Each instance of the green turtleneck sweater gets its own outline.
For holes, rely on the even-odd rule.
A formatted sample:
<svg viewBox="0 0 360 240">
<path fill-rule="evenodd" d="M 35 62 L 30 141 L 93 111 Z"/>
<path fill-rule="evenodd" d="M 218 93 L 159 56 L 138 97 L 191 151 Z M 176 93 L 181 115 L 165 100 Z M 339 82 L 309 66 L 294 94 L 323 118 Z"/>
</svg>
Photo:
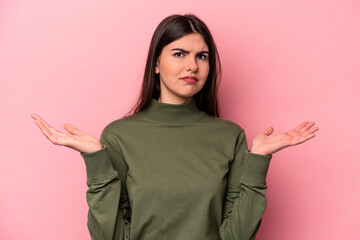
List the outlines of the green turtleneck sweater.
<svg viewBox="0 0 360 240">
<path fill-rule="evenodd" d="M 271 156 L 249 153 L 244 131 L 239 125 L 231 121 L 209 115 L 199 110 L 194 99 L 189 103 L 179 104 L 162 103 L 152 98 L 150 105 L 142 111 L 119 119 L 107 125 L 103 131 L 100 140 L 103 145 L 103 149 L 90 153 L 81 153 L 85 161 L 87 174 L 88 229 L 93 240 L 242 240 L 255 239 L 266 205 L 266 178 Z"/>
</svg>

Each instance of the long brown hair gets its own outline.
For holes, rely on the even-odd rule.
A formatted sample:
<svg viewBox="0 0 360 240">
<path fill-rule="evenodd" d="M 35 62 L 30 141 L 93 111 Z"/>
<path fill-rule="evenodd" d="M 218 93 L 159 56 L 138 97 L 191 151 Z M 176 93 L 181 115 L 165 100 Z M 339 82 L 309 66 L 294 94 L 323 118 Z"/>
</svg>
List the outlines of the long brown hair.
<svg viewBox="0 0 360 240">
<path fill-rule="evenodd" d="M 176 14 L 167 17 L 158 25 L 152 37 L 147 58 L 141 91 L 136 103 L 128 113 L 129 114 L 141 111 L 149 105 L 151 101 L 151 98 L 158 99 L 160 95 L 160 82 L 159 75 L 155 73 L 156 62 L 165 46 L 187 34 L 196 33 L 201 34 L 209 48 L 209 63 L 210 67 L 207 79 L 202 89 L 193 96 L 195 99 L 197 107 L 202 111 L 213 116 L 220 117 L 218 92 L 221 76 L 221 65 L 219 55 L 215 43 L 209 30 L 203 21 L 193 14 L 188 14 L 182 15 Z"/>
</svg>

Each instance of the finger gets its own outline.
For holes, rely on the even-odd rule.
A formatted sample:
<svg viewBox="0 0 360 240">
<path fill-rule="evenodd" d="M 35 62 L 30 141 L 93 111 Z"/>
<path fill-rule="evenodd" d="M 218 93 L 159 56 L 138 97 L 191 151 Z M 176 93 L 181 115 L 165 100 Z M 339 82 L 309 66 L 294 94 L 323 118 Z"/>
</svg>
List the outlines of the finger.
<svg viewBox="0 0 360 240">
<path fill-rule="evenodd" d="M 34 120 L 39 119 L 40 119 L 40 116 L 34 113 L 32 114 L 31 115 L 31 116 Z"/>
<path fill-rule="evenodd" d="M 75 135 L 80 136 L 84 134 L 83 132 L 82 132 L 74 126 L 68 123 L 67 123 L 64 125 L 64 129 L 70 133 Z"/>
<path fill-rule="evenodd" d="M 319 130 L 319 128 L 318 127 L 314 127 L 310 129 L 309 128 L 309 133 L 313 133 Z"/>
<path fill-rule="evenodd" d="M 56 138 L 44 125 L 40 120 L 35 120 L 36 123 L 42 132 L 51 142 L 56 143 Z"/>
<path fill-rule="evenodd" d="M 300 138 L 291 140 L 290 143 L 290 145 L 297 145 L 305 142 L 316 136 L 315 134 L 311 134 L 304 136 Z"/>
<path fill-rule="evenodd" d="M 297 134 L 298 136 L 299 137 L 294 136 L 294 139 L 302 139 L 307 137 L 313 134 L 320 129 L 317 127 L 313 127 L 305 131 L 301 131 Z"/>
<path fill-rule="evenodd" d="M 308 124 L 308 121 L 306 121 L 302 123 L 295 128 L 294 131 L 298 131 L 307 124 Z"/>
<path fill-rule="evenodd" d="M 308 122 L 307 124 L 302 127 L 299 131 L 300 133 L 304 133 L 305 132 L 309 130 L 307 129 L 309 129 L 316 123 L 314 122 Z"/>
<path fill-rule="evenodd" d="M 36 119 L 35 122 L 40 129 L 45 135 L 49 135 L 51 134 L 45 126 L 40 120 Z"/>
<path fill-rule="evenodd" d="M 307 129 L 308 129 L 315 125 L 315 122 L 310 122 L 304 127 Z"/>
<path fill-rule="evenodd" d="M 56 133 L 51 133 L 44 125 L 40 120 L 35 120 L 35 121 L 43 133 L 52 143 L 56 145 L 69 146 L 73 142 L 73 138 L 71 137 L 69 133 L 57 131 Z"/>
<path fill-rule="evenodd" d="M 266 128 L 263 133 L 267 136 L 271 135 L 273 133 L 274 129 L 272 126 L 270 126 Z"/>
<path fill-rule="evenodd" d="M 301 143 L 305 142 L 311 139 L 312 138 L 313 138 L 317 135 L 313 134 L 310 134 L 308 135 L 302 139 Z"/>
<path fill-rule="evenodd" d="M 59 131 L 54 128 L 50 125 L 43 119 L 38 115 L 37 114 L 33 114 L 36 120 L 37 120 L 43 123 L 44 127 L 46 127 L 47 128 L 49 132 L 54 133 L 58 133 Z"/>
</svg>

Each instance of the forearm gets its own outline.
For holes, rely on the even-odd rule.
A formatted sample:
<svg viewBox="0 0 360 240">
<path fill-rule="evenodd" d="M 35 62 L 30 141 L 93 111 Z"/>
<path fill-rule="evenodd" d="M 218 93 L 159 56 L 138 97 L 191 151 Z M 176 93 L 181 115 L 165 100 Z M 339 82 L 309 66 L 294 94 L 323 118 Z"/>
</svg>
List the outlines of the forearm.
<svg viewBox="0 0 360 240">
<path fill-rule="evenodd" d="M 219 233 L 222 240 L 245 240 L 254 239 L 258 231 L 266 206 L 266 197 L 265 193 L 267 189 L 266 182 L 266 177 L 271 157 L 251 153 L 247 151 L 244 154 L 244 158 L 243 171 L 239 180 L 233 180 L 229 186 L 224 201 L 224 210 L 223 219 Z"/>
<path fill-rule="evenodd" d="M 120 199 L 121 181 L 116 170 L 112 166 L 111 161 L 108 155 L 106 146 L 102 149 L 92 153 L 84 153 L 80 154 L 84 157 L 87 173 L 87 183 L 88 189 L 86 193 L 86 197 L 89 208 L 88 217 L 88 229 L 93 240 L 112 240 L 114 236 L 118 214 L 123 215 L 118 211 Z"/>
</svg>

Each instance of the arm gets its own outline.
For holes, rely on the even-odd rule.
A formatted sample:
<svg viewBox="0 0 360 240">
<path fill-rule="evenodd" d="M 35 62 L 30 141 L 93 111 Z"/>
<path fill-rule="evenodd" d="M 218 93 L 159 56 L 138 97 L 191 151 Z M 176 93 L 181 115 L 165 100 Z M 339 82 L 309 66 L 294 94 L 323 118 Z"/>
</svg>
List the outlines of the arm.
<svg viewBox="0 0 360 240">
<path fill-rule="evenodd" d="M 225 196 L 224 203 L 223 220 L 220 229 L 220 236 L 222 240 L 253 240 L 257 234 L 266 205 L 266 200 L 265 191 L 267 190 L 266 181 L 266 177 L 271 157 L 273 153 L 290 146 L 294 146 L 305 142 L 314 137 L 319 128 L 314 126 L 314 122 L 305 121 L 292 130 L 272 135 L 274 128 L 269 126 L 265 131 L 254 138 L 252 144 L 251 153 L 248 149 L 245 135 L 243 131 L 239 135 L 237 140 L 234 159 L 230 166 L 228 178 L 228 188 Z"/>
<path fill-rule="evenodd" d="M 98 151 L 90 153 L 81 153 L 85 161 L 87 174 L 87 183 L 88 189 L 86 193 L 86 197 L 89 208 L 88 217 L 88 227 L 92 240 L 100 240 L 127 239 L 129 232 L 129 223 L 126 219 L 130 215 L 125 187 L 125 178 L 127 170 L 127 166 L 124 162 L 123 156 L 119 147 L 114 140 L 110 140 L 111 136 L 107 137 L 105 130 L 101 136 L 100 140 L 104 148 Z M 118 168 L 119 162 L 121 163 L 120 169 Z"/>
<path fill-rule="evenodd" d="M 221 240 L 250 240 L 254 239 L 259 229 L 262 217 L 266 207 L 266 199 L 265 192 L 267 189 L 266 182 L 265 180 L 272 155 L 261 155 L 248 152 L 246 138 L 243 130 L 239 135 L 237 140 L 234 158 L 230 165 L 228 176 L 228 185 L 224 200 L 222 224 L 221 224 L 219 232 Z"/>
<path fill-rule="evenodd" d="M 130 228 L 130 208 L 128 203 L 125 182 L 128 169 L 123 157 L 120 147 L 108 128 L 105 128 L 99 140 L 92 136 L 81 131 L 72 125 L 68 123 L 64 125 L 66 132 L 59 131 L 51 126 L 37 114 L 32 114 L 31 116 L 42 132 L 53 144 L 70 148 L 80 152 L 85 161 L 87 173 L 87 183 L 88 187 L 87 196 L 87 201 L 89 206 L 88 221 L 88 226 L 90 234 L 93 240 L 128 239 Z"/>
</svg>

